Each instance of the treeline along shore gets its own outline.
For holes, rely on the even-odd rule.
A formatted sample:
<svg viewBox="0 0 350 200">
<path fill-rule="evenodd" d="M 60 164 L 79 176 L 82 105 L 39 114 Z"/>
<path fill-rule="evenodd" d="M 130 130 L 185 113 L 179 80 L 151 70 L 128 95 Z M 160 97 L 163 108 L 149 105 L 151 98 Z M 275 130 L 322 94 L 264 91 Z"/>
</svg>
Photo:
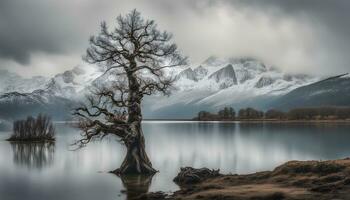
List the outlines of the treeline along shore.
<svg viewBox="0 0 350 200">
<path fill-rule="evenodd" d="M 283 111 L 275 109 L 270 109 L 265 112 L 251 107 L 241 109 L 236 112 L 235 108 L 230 107 L 226 107 L 216 113 L 212 113 L 207 111 L 200 111 L 197 115 L 193 120 L 204 121 L 263 121 L 350 121 L 350 107 L 320 107 L 298 108 L 292 109 L 288 111 Z"/>
</svg>

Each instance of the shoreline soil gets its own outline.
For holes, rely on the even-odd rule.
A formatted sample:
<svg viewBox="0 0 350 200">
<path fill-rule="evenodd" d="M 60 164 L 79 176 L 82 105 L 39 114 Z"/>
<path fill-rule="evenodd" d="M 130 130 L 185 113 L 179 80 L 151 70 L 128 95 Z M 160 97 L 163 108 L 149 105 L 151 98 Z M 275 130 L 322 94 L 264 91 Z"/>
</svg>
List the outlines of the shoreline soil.
<svg viewBox="0 0 350 200">
<path fill-rule="evenodd" d="M 182 168 L 180 174 L 173 180 L 180 186 L 179 190 L 170 195 L 160 192 L 146 193 L 135 199 L 155 199 L 189 200 L 198 199 L 207 200 L 211 199 L 216 200 L 278 200 L 282 199 L 291 200 L 301 200 L 308 199 L 313 200 L 346 199 L 350 199 L 350 157 L 345 159 L 322 161 L 290 161 L 277 167 L 272 171 L 266 171 L 243 175 L 231 174 L 223 175 L 214 170 L 210 170 L 205 168 L 200 169 L 186 168 Z"/>
</svg>

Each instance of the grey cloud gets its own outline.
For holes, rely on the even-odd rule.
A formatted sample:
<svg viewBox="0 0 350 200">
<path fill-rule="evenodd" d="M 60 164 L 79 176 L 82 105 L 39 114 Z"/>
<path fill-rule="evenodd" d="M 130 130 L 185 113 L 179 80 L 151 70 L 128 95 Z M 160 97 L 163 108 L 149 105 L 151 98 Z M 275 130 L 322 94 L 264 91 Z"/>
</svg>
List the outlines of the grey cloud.
<svg viewBox="0 0 350 200">
<path fill-rule="evenodd" d="M 350 12 L 349 13 L 350 5 L 350 1 L 346 0 L 336 0 L 332 1 L 324 0 L 283 0 L 285 1 L 277 0 L 243 0 L 238 1 L 226 1 L 230 3 L 235 6 L 241 6 L 250 7 L 276 16 L 277 17 L 289 17 L 298 18 L 306 21 L 311 22 L 310 26 L 323 26 L 327 28 L 331 31 L 337 35 L 336 36 L 346 37 L 346 41 L 350 42 L 348 39 L 350 32 Z M 279 9 L 279 12 L 278 12 L 274 9 Z"/>
<path fill-rule="evenodd" d="M 57 70 L 71 60 L 71 66 L 76 65 L 76 57 L 83 54 L 88 43 L 88 36 L 97 33 L 99 21 L 106 20 L 112 26 L 113 20 L 117 15 L 126 13 L 134 8 L 138 9 L 145 17 L 155 19 L 161 28 L 174 33 L 174 38 L 182 50 L 190 57 L 192 61 L 199 62 L 212 54 L 219 56 L 252 56 L 290 71 L 330 74 L 340 73 L 349 71 L 350 58 L 347 54 L 350 50 L 350 11 L 350 1 L 346 0 L 241 0 L 141 0 L 59 0 L 0 0 L 0 60 L 11 60 L 22 66 L 29 66 L 36 73 L 49 73 L 52 69 L 43 72 L 43 67 L 37 68 L 35 65 L 45 58 L 46 63 L 52 55 L 65 56 L 64 62 L 57 58 L 52 60 L 51 66 L 57 65 Z"/>
<path fill-rule="evenodd" d="M 347 53 L 350 52 L 350 1 L 346 0 L 335 0 L 331 1 L 325 0 L 247 0 L 240 0 L 238 1 L 226 1 L 227 4 L 230 4 L 235 7 L 249 8 L 259 12 L 262 12 L 275 18 L 290 18 L 297 19 L 302 24 L 307 24 L 315 33 L 314 37 L 317 38 L 319 57 L 320 62 L 314 62 L 319 65 L 319 69 L 332 73 L 350 72 L 350 58 Z"/>
<path fill-rule="evenodd" d="M 5 0 L 0 1 L 0 57 L 5 58 L 12 59 L 24 65 L 29 64 L 31 54 L 37 52 L 44 52 L 50 54 L 61 54 L 72 48 L 77 44 L 79 33 L 75 27 L 76 24 L 68 17 L 70 13 L 65 13 L 55 4 L 53 2 L 37 0 L 33 1 Z"/>
</svg>

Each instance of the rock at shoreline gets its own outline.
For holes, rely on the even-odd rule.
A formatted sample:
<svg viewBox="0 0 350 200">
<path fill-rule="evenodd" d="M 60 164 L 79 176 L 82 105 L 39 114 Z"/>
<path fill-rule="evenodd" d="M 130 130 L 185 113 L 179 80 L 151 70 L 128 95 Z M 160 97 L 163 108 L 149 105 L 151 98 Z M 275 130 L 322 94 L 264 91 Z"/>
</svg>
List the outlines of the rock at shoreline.
<svg viewBox="0 0 350 200">
<path fill-rule="evenodd" d="M 197 169 L 190 167 L 183 167 L 185 168 L 181 168 L 181 170 L 179 174 L 172 180 L 179 185 L 184 184 L 189 184 L 198 183 L 206 179 L 220 176 L 219 170 L 211 170 L 207 168 L 203 168 Z"/>
</svg>

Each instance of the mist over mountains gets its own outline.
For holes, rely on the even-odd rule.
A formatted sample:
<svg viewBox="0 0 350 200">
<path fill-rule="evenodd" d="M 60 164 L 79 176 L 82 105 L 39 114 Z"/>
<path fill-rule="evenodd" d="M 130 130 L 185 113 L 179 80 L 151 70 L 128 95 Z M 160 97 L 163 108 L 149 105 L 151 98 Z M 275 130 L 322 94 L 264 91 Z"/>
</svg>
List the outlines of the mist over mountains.
<svg viewBox="0 0 350 200">
<path fill-rule="evenodd" d="M 345 92 L 349 93 L 350 83 L 350 77 L 345 75 L 331 78 L 331 79 L 319 82 L 319 78 L 303 74 L 290 74 L 284 73 L 253 58 L 229 58 L 225 59 L 210 57 L 198 65 L 191 65 L 169 71 L 176 79 L 171 96 L 147 96 L 143 102 L 144 112 L 144 118 L 163 118 L 167 119 L 184 118 L 192 118 L 199 110 L 216 111 L 224 106 L 231 106 L 237 109 L 248 106 L 265 110 L 270 108 L 289 109 L 295 107 L 333 105 L 345 106 L 349 104 L 350 96 L 344 94 L 341 101 L 336 101 L 330 96 L 339 95 Z M 35 114 L 41 112 L 51 115 L 57 120 L 69 120 L 71 110 L 78 102 L 83 100 L 92 84 L 102 84 L 110 79 L 94 66 L 90 65 L 81 65 L 50 78 L 39 76 L 25 78 L 5 70 L 1 70 L 0 77 L 0 118 L 11 120 L 24 117 L 29 114 Z"/>
</svg>

